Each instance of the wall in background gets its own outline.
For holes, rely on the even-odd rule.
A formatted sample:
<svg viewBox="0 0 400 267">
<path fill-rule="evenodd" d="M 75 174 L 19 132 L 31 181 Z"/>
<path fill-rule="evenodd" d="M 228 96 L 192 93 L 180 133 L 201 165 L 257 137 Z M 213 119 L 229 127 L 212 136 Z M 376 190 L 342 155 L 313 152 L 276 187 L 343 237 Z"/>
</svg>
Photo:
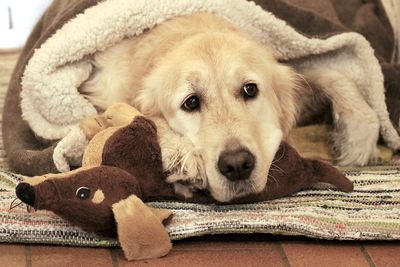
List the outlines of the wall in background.
<svg viewBox="0 0 400 267">
<path fill-rule="evenodd" d="M 36 22 L 50 3 L 53 2 L 50 0 L 0 0 L 0 49 L 19 48 L 23 46 L 32 29 Z"/>
</svg>

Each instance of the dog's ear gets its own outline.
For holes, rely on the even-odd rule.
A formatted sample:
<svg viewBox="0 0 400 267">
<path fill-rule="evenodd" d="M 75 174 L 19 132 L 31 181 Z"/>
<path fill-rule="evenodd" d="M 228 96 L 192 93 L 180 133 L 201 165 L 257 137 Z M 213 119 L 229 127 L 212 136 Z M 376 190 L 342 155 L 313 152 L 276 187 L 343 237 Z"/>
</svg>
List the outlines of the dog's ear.
<svg viewBox="0 0 400 267">
<path fill-rule="evenodd" d="M 272 86 L 278 99 L 278 102 L 280 106 L 280 121 L 281 127 L 285 136 L 287 136 L 291 128 L 295 125 L 298 112 L 298 108 L 297 103 L 299 95 L 299 90 L 301 82 L 299 80 L 299 75 L 293 70 L 289 67 L 282 64 L 278 64 L 276 68 L 274 68 L 273 81 L 272 79 L 273 85 Z"/>
<path fill-rule="evenodd" d="M 142 89 L 138 91 L 138 93 L 134 100 L 134 106 L 138 108 L 142 112 L 145 117 L 157 117 L 162 116 L 162 107 L 166 104 L 168 99 L 172 99 L 172 94 L 170 97 L 166 97 L 165 93 L 174 91 L 169 89 L 176 88 L 178 78 L 170 74 L 168 68 L 164 67 L 162 68 L 156 68 L 147 76 L 145 78 L 143 82 Z"/>
<path fill-rule="evenodd" d="M 133 260 L 154 258 L 161 257 L 167 254 L 172 247 L 172 244 L 165 228 L 162 222 L 167 219 L 172 215 L 172 211 L 151 208 L 144 204 L 139 198 L 133 195 L 112 205 L 112 208 L 117 226 L 117 232 L 119 241 L 126 258 L 129 260 Z"/>
</svg>

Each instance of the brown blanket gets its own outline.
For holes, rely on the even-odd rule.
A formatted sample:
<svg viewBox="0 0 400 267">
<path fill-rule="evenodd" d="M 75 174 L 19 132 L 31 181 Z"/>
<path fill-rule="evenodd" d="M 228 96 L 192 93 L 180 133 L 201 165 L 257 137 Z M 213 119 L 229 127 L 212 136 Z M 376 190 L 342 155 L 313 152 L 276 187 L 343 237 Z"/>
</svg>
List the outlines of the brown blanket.
<svg viewBox="0 0 400 267">
<path fill-rule="evenodd" d="M 386 98 L 386 102 L 391 120 L 397 129 L 400 125 L 400 64 L 390 63 L 398 58 L 395 49 L 395 42 L 392 28 L 380 0 L 368 0 L 364 1 L 356 0 L 320 0 L 316 1 L 310 0 L 256 0 L 256 2 L 264 8 L 285 21 L 299 31 L 309 36 L 318 36 L 323 38 L 330 35 L 341 32 L 355 31 L 361 34 L 368 40 L 375 51 L 376 55 L 380 61 L 385 80 Z"/>
<path fill-rule="evenodd" d="M 36 175 L 58 171 L 54 162 L 54 149 L 57 145 L 56 138 L 43 138 L 37 134 L 40 129 L 32 130 L 32 126 L 22 119 L 21 100 L 22 87 L 21 82 L 27 65 L 36 51 L 66 23 L 87 9 L 105 1 L 95 0 L 55 0 L 37 24 L 27 42 L 23 50 L 10 82 L 3 115 L 3 133 L 4 145 L 12 168 L 17 172 L 27 175 Z M 257 0 L 256 3 L 266 10 L 270 11 L 277 17 L 284 20 L 298 32 L 306 36 L 324 39 L 342 32 L 357 31 L 364 35 L 371 43 L 383 67 L 385 78 L 385 83 L 389 94 L 397 94 L 395 85 L 400 84 L 398 76 L 398 66 L 389 64 L 393 49 L 393 36 L 391 28 L 379 2 L 372 0 L 364 4 L 359 1 L 331 0 L 318 1 L 306 0 Z M 397 127 L 398 117 L 397 112 L 393 118 Z M 291 58 L 281 57 L 280 60 L 287 60 Z M 389 108 L 395 106 L 388 102 Z M 50 58 L 54 55 L 46 55 Z"/>
</svg>

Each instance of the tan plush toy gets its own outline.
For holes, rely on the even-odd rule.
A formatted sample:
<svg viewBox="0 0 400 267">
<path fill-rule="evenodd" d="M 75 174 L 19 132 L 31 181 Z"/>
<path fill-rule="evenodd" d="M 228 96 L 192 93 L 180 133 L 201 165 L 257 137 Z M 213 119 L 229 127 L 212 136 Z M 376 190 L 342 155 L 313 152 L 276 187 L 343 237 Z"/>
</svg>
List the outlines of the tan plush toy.
<svg viewBox="0 0 400 267">
<path fill-rule="evenodd" d="M 128 260 L 159 257 L 165 255 L 171 248 L 171 243 L 162 222 L 171 216 L 171 211 L 154 209 L 144 204 L 146 201 L 170 199 L 206 203 L 217 203 L 208 194 L 194 193 L 192 198 L 187 199 L 175 193 L 172 185 L 165 182 L 165 175 L 162 168 L 161 151 L 158 141 L 156 128 L 153 122 L 140 115 L 137 110 L 125 104 L 118 104 L 109 108 L 103 115 L 83 120 L 81 127 L 90 141 L 84 154 L 82 168 L 66 173 L 52 174 L 30 178 L 16 187 L 16 194 L 22 201 L 36 209 L 44 209 L 52 211 L 70 222 L 87 230 L 107 236 L 117 237 Z M 321 161 L 302 159 L 295 150 L 286 143 L 282 143 L 276 155 L 275 168 L 268 174 L 275 179 L 268 179 L 265 190 L 257 194 L 234 200 L 233 203 L 244 203 L 268 200 L 284 196 L 308 187 L 317 182 L 325 182 L 335 185 L 341 190 L 348 192 L 353 189 L 352 183 L 334 167 Z"/>
<path fill-rule="evenodd" d="M 135 109 L 128 105 L 119 104 L 112 106 L 102 115 L 82 120 L 80 126 L 90 141 L 84 153 L 81 168 L 65 173 L 51 174 L 29 178 L 23 183 L 18 185 L 16 191 L 17 195 L 22 201 L 36 209 L 43 209 L 52 211 L 61 217 L 88 231 L 109 237 L 117 237 L 127 259 L 132 260 L 161 257 L 168 253 L 172 246 L 170 239 L 162 223 L 173 215 L 170 210 L 154 209 L 144 204 L 141 198 L 152 199 L 166 193 L 172 195 L 172 186 L 166 184 L 165 189 L 158 190 L 160 184 L 165 183 L 161 162 L 161 153 L 158 144 L 155 125 L 151 121 L 146 119 Z M 144 180 L 148 182 L 144 184 L 140 182 Z"/>
</svg>

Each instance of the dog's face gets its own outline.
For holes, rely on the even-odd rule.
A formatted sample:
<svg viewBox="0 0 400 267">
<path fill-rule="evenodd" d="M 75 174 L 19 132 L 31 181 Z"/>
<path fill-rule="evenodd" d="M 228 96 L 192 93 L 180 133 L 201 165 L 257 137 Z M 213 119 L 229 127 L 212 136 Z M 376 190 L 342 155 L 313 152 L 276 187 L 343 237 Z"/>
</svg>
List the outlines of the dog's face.
<svg viewBox="0 0 400 267">
<path fill-rule="evenodd" d="M 176 47 L 158 62 L 154 69 L 145 80 L 145 88 L 140 96 L 142 111 L 148 114 L 162 114 L 174 130 L 189 138 L 202 155 L 210 193 L 216 199 L 223 202 L 263 190 L 266 184 L 269 169 L 282 138 L 293 123 L 295 110 L 292 89 L 294 85 L 294 74 L 289 68 L 277 62 L 265 48 L 239 34 L 231 33 L 207 33 L 192 37 Z"/>
</svg>

